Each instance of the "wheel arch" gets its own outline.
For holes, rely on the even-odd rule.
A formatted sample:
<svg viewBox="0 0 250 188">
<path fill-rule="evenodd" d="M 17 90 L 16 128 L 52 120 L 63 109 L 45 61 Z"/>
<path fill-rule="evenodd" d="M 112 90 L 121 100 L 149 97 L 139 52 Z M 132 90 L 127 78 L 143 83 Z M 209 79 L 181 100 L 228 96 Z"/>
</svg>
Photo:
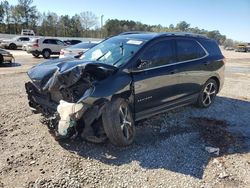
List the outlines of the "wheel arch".
<svg viewBox="0 0 250 188">
<path fill-rule="evenodd" d="M 219 89 L 221 85 L 219 78 L 217 76 L 213 76 L 211 77 L 207 80 L 211 79 L 215 80 L 217 84 L 217 85 Z M 217 90 L 219 91 L 220 89 Z"/>
</svg>

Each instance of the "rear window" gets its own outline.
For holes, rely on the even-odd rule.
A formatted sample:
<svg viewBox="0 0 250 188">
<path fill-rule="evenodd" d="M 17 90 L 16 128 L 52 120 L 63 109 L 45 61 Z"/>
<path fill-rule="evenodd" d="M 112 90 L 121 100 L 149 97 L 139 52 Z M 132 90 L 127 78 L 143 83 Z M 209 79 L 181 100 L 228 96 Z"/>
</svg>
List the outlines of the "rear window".
<svg viewBox="0 0 250 188">
<path fill-rule="evenodd" d="M 200 40 L 200 41 L 202 45 L 207 51 L 210 55 L 222 55 L 220 50 L 216 42 L 212 40 L 203 39 L 205 40 Z"/>
<path fill-rule="evenodd" d="M 177 51 L 178 61 L 186 61 L 200 58 L 205 56 L 206 54 L 202 47 L 194 40 L 186 39 L 176 39 L 176 43 Z"/>
</svg>

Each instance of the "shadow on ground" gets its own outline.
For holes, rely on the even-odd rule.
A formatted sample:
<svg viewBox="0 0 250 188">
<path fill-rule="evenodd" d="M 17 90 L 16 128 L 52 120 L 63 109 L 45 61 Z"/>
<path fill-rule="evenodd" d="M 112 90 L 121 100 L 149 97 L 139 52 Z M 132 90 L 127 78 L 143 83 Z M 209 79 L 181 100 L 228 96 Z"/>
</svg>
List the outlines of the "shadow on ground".
<svg viewBox="0 0 250 188">
<path fill-rule="evenodd" d="M 222 97 L 217 97 L 216 102 L 209 109 L 198 109 L 192 106 L 186 107 L 153 117 L 147 120 L 142 121 L 138 123 L 136 139 L 133 145 L 125 148 L 120 148 L 112 146 L 109 142 L 101 145 L 97 145 L 78 140 L 79 141 L 69 141 L 59 142 L 62 147 L 85 158 L 90 158 L 98 160 L 106 164 L 117 165 L 117 166 L 133 162 L 137 162 L 142 168 L 149 169 L 164 169 L 192 176 L 201 179 L 203 175 L 206 166 L 211 158 L 216 157 L 215 154 L 208 153 L 204 148 L 208 146 L 220 148 L 220 156 L 238 153 L 248 153 L 250 149 L 250 124 L 248 123 L 250 119 L 249 113 L 250 107 L 250 102 Z"/>
<path fill-rule="evenodd" d="M 16 62 L 14 63 L 2 63 L 0 64 L 0 68 L 3 67 L 17 67 L 21 66 L 21 64 Z"/>
</svg>

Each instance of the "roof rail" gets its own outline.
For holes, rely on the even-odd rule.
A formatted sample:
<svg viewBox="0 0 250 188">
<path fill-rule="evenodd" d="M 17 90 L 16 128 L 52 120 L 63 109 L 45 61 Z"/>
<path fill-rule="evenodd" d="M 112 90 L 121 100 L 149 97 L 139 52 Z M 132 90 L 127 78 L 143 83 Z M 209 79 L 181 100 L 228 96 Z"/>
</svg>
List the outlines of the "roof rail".
<svg viewBox="0 0 250 188">
<path fill-rule="evenodd" d="M 185 32 L 166 32 L 161 34 L 165 36 L 166 35 L 170 36 L 168 35 L 181 36 L 185 36 L 196 37 L 205 38 L 209 38 L 207 36 L 200 34 Z"/>
<path fill-rule="evenodd" d="M 123 35 L 136 34 L 141 34 L 150 33 L 152 32 L 142 31 L 130 31 L 126 32 L 123 32 L 117 35 Z"/>
</svg>

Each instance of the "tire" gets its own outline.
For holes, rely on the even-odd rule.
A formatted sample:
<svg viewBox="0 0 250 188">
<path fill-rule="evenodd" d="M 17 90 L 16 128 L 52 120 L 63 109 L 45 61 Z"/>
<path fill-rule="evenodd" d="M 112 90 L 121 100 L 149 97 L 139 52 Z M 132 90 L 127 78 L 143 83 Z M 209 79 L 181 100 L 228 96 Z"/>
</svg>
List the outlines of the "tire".
<svg viewBox="0 0 250 188">
<path fill-rule="evenodd" d="M 0 66 L 2 64 L 4 60 L 2 55 L 0 53 Z"/>
<path fill-rule="evenodd" d="M 36 58 L 37 58 L 41 55 L 39 53 L 33 52 L 32 55 Z"/>
<path fill-rule="evenodd" d="M 209 79 L 203 86 L 203 87 L 200 93 L 196 105 L 201 108 L 206 108 L 212 105 L 218 92 L 218 86 L 217 82 L 213 79 Z"/>
<path fill-rule="evenodd" d="M 46 50 L 43 50 L 42 54 L 44 59 L 49 59 L 51 54 L 51 51 L 48 49 L 44 49 Z"/>
<path fill-rule="evenodd" d="M 9 45 L 9 49 L 14 50 L 18 49 L 17 48 L 16 44 L 12 43 Z"/>
<path fill-rule="evenodd" d="M 121 98 L 117 98 L 113 100 L 105 107 L 102 117 L 103 121 L 104 130 L 111 143 L 116 146 L 120 146 L 122 147 L 130 145 L 133 141 L 135 136 L 135 126 L 132 113 L 131 112 L 130 108 L 127 101 Z"/>
</svg>

